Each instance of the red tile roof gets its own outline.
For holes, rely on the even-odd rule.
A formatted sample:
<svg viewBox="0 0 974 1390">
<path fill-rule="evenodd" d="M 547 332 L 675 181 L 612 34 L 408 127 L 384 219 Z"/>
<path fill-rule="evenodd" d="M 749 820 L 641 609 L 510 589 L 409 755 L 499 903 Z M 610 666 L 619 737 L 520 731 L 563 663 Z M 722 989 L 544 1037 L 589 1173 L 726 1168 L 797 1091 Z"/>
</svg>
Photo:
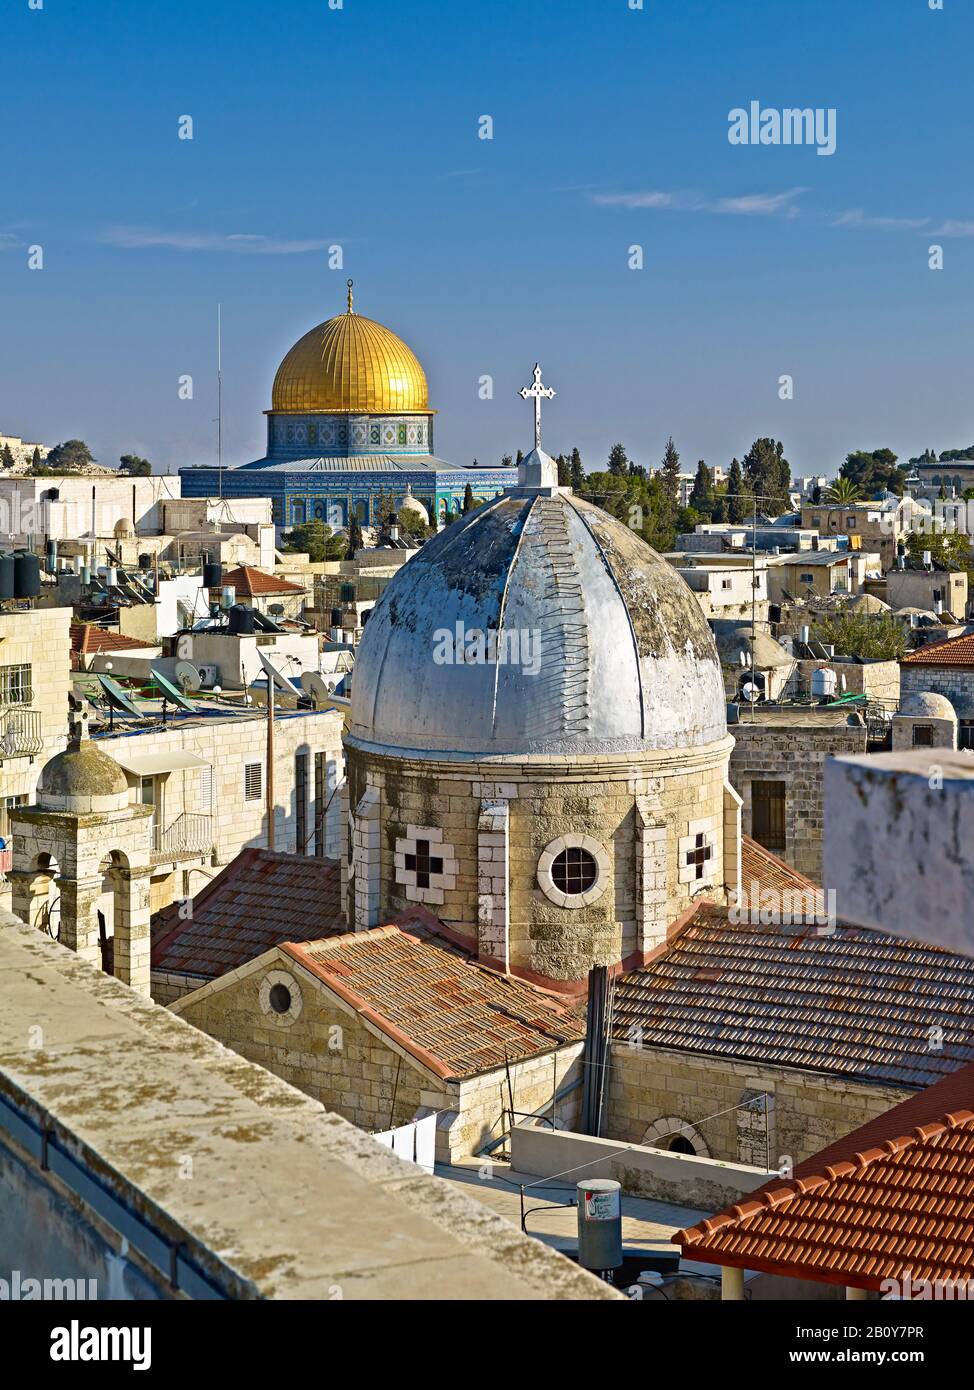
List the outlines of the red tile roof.
<svg viewBox="0 0 974 1390">
<path fill-rule="evenodd" d="M 266 596 L 280 594 L 296 594 L 306 592 L 302 586 L 282 578 L 276 577 L 254 567 L 248 566 L 241 566 L 226 573 L 223 577 L 222 585 L 233 587 L 239 596 L 250 597 Z"/>
<path fill-rule="evenodd" d="M 761 890 L 768 888 L 777 892 L 792 891 L 803 892 L 816 889 L 816 884 L 749 836 L 742 835 L 742 900 L 746 902 L 754 884 Z"/>
<path fill-rule="evenodd" d="M 974 667 L 974 633 L 929 643 L 901 658 L 901 665 L 916 666 L 947 666 Z"/>
<path fill-rule="evenodd" d="M 820 935 L 815 927 L 733 924 L 726 909 L 703 904 L 652 962 L 617 978 L 614 997 L 614 1034 L 621 1039 L 638 1027 L 645 1046 L 841 1075 L 867 1084 L 921 1088 L 974 1059 L 974 1039 L 969 1022 L 974 1015 L 974 960 L 928 944 L 843 925 Z M 942 1030 L 942 1048 L 929 1045 L 938 1030 Z"/>
<path fill-rule="evenodd" d="M 140 640 L 122 634 L 117 631 L 102 628 L 90 623 L 72 623 L 70 629 L 71 651 L 74 656 L 86 656 L 112 651 L 138 650 L 143 651 L 157 647 L 159 644 L 148 639 Z"/>
<path fill-rule="evenodd" d="M 479 965 L 465 951 L 418 924 L 406 931 L 391 925 L 306 944 L 289 943 L 281 948 L 320 979 L 324 984 L 443 1079 L 469 1077 L 547 1052 L 584 1037 L 584 1020 L 574 1016 L 571 1007 L 546 990 Z"/>
<path fill-rule="evenodd" d="M 974 1282 L 974 1066 L 966 1066 L 796 1166 L 792 1179 L 774 1178 L 741 1203 L 673 1236 L 685 1258 L 879 1291 L 883 1279 Z"/>
<path fill-rule="evenodd" d="M 312 856 L 276 853 L 257 848 L 243 850 L 192 901 L 192 917 L 183 920 L 176 902 L 153 917 L 151 960 L 153 970 L 196 977 L 201 980 L 215 978 L 261 955 L 265 951 L 285 941 L 317 940 L 329 934 L 348 931 L 341 909 L 340 865 L 332 861 Z"/>
</svg>

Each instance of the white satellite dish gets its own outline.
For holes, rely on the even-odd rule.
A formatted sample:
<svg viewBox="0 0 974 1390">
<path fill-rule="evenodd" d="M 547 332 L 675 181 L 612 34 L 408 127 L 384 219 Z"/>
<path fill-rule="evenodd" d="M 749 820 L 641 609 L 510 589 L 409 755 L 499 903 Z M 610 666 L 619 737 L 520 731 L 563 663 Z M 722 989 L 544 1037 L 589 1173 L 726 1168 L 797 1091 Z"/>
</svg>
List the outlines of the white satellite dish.
<svg viewBox="0 0 974 1390">
<path fill-rule="evenodd" d="M 192 663 L 188 661 L 178 661 L 175 667 L 175 676 L 184 690 L 199 691 L 202 685 L 202 676 L 198 668 Z"/>
<path fill-rule="evenodd" d="M 742 693 L 745 699 L 752 702 L 756 701 L 761 693 L 759 686 L 749 681 L 743 684 L 742 689 Z"/>
<path fill-rule="evenodd" d="M 269 679 L 283 692 L 300 699 L 301 690 L 266 658 L 262 652 L 258 651 L 258 656 L 261 664 Z"/>
<path fill-rule="evenodd" d="M 304 671 L 301 677 L 301 686 L 303 690 L 313 701 L 316 706 L 329 701 L 331 691 L 319 673 L 312 671 Z"/>
</svg>

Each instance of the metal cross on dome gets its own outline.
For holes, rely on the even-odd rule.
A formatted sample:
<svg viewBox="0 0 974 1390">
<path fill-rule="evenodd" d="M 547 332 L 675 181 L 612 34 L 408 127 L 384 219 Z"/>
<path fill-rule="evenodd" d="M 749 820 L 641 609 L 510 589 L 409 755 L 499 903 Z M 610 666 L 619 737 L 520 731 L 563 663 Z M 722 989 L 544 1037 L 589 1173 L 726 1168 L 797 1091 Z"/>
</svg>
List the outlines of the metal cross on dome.
<svg viewBox="0 0 974 1390">
<path fill-rule="evenodd" d="M 545 387 L 542 383 L 540 366 L 536 362 L 533 373 L 533 386 L 520 389 L 519 394 L 524 400 L 533 399 L 534 403 L 535 429 L 535 448 L 540 451 L 541 445 L 541 399 L 552 399 L 556 393 L 553 388 Z"/>
</svg>

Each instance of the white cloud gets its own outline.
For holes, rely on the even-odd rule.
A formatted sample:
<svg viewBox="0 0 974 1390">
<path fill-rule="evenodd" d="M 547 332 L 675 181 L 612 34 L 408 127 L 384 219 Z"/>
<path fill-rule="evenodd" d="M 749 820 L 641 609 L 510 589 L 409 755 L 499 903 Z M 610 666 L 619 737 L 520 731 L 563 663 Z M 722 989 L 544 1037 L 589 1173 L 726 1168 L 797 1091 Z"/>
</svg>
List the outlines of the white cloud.
<svg viewBox="0 0 974 1390">
<path fill-rule="evenodd" d="M 627 193 L 600 193 L 590 195 L 593 202 L 603 206 L 616 206 L 631 209 L 660 209 L 744 216 L 770 216 L 784 214 L 792 217 L 799 215 L 795 202 L 807 189 L 799 187 L 776 193 L 764 193 L 712 199 L 690 191 L 651 191 Z"/>
<path fill-rule="evenodd" d="M 181 251 L 226 251 L 241 254 L 258 254 L 277 255 L 300 254 L 323 250 L 333 243 L 336 238 L 324 239 L 290 240 L 249 233 L 202 233 L 167 231 L 131 226 L 116 226 L 103 233 L 98 239 L 104 243 L 125 249 L 163 248 Z"/>
<path fill-rule="evenodd" d="M 974 236 L 974 221 L 970 221 L 947 219 L 939 228 L 933 229 L 931 234 L 946 237 L 965 237 Z"/>
<path fill-rule="evenodd" d="M 918 230 L 928 225 L 930 221 L 929 217 L 919 218 L 908 218 L 881 216 L 867 216 L 861 208 L 846 211 L 833 219 L 832 225 L 836 227 L 889 230 Z"/>
<path fill-rule="evenodd" d="M 795 214 L 798 210 L 793 206 L 796 199 L 808 189 L 799 187 L 775 194 L 758 194 L 718 199 L 714 204 L 710 205 L 710 210 L 719 213 L 747 216 L 766 216 L 781 213 Z"/>
<path fill-rule="evenodd" d="M 680 195 L 665 192 L 656 191 L 651 192 L 624 194 L 592 194 L 592 201 L 600 205 L 613 206 L 620 206 L 633 209 L 642 208 L 669 208 L 681 205 L 676 201 Z"/>
</svg>

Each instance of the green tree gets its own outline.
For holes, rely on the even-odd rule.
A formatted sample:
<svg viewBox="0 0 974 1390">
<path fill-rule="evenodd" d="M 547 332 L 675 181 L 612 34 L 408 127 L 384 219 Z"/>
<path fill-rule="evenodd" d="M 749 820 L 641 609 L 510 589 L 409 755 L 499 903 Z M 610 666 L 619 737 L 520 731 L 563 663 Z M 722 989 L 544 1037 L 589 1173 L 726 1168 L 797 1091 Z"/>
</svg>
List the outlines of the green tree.
<svg viewBox="0 0 974 1390">
<path fill-rule="evenodd" d="M 698 460 L 696 475 L 689 499 L 689 504 L 695 511 L 709 519 L 715 509 L 715 501 L 713 475 L 704 460 Z"/>
<path fill-rule="evenodd" d="M 913 532 L 906 537 L 907 554 L 915 564 L 921 564 L 924 552 L 930 552 L 932 562 L 935 568 L 946 570 L 963 570 L 968 574 L 969 580 L 974 586 L 974 555 L 971 550 L 970 537 L 962 532 L 937 531 L 933 533 Z"/>
<path fill-rule="evenodd" d="M 563 487 L 570 486 L 570 466 L 569 462 L 563 454 L 559 454 L 556 459 L 558 486 Z"/>
<path fill-rule="evenodd" d="M 319 519 L 296 526 L 284 535 L 281 548 L 285 553 L 306 553 L 312 562 L 321 562 L 325 555 L 326 528 Z"/>
<path fill-rule="evenodd" d="M 857 501 L 860 497 L 860 492 L 858 487 L 850 478 L 841 476 L 828 488 L 828 500 L 844 504 Z"/>
<path fill-rule="evenodd" d="M 72 439 L 55 446 L 49 453 L 45 462 L 45 469 L 50 472 L 61 472 L 89 468 L 95 461 L 87 445 L 82 440 Z"/>
<path fill-rule="evenodd" d="M 577 447 L 572 449 L 570 464 L 570 476 L 569 483 L 574 492 L 579 493 L 583 490 L 585 481 L 585 473 L 580 453 Z"/>
<path fill-rule="evenodd" d="M 740 464 L 736 457 L 732 459 L 728 474 L 726 493 L 727 505 L 727 518 L 730 523 L 736 525 L 742 524 L 747 518 L 749 507 L 747 498 L 745 494 L 743 472 Z"/>
<path fill-rule="evenodd" d="M 629 462 L 625 447 L 620 443 L 616 443 L 610 450 L 608 461 L 607 470 L 610 475 L 618 477 L 628 476 L 629 470 Z"/>
<path fill-rule="evenodd" d="M 840 477 L 849 479 L 859 490 L 861 497 L 870 498 L 880 491 L 889 490 L 901 496 L 904 490 L 906 470 L 897 463 L 897 457 L 887 447 L 873 451 L 856 451 L 848 454 L 840 469 Z"/>
<path fill-rule="evenodd" d="M 670 436 L 665 447 L 664 454 L 658 474 L 664 496 L 668 499 L 675 509 L 679 498 L 680 476 L 680 459 L 672 436 Z"/>
<path fill-rule="evenodd" d="M 518 466 L 522 463 L 524 458 L 523 451 L 519 448 L 516 453 L 515 461 L 515 465 Z"/>
<path fill-rule="evenodd" d="M 361 524 L 357 516 L 353 513 L 348 529 L 348 536 L 345 559 L 354 559 L 356 552 L 363 547 L 363 537 Z"/>
<path fill-rule="evenodd" d="M 468 482 L 465 487 L 462 506 L 463 512 L 465 515 L 475 509 L 476 505 L 473 492 L 472 485 Z"/>
<path fill-rule="evenodd" d="M 789 491 L 791 476 L 790 466 L 783 455 L 783 444 L 768 437 L 764 437 L 754 441 L 743 461 L 744 476 L 750 488 L 758 497 L 758 508 L 773 516 L 789 510 L 791 506 Z"/>
<path fill-rule="evenodd" d="M 501 460 L 501 467 L 507 468 L 513 466 L 513 460 L 511 454 L 505 454 Z"/>
<path fill-rule="evenodd" d="M 10 469 L 14 467 L 15 461 L 9 443 L 5 443 L 0 451 L 0 465 L 4 469 Z"/>
<path fill-rule="evenodd" d="M 123 471 L 133 476 L 150 476 L 152 472 L 151 463 L 146 459 L 136 455 L 127 454 L 120 457 L 120 464 Z"/>
<path fill-rule="evenodd" d="M 31 464 L 31 468 L 35 470 L 42 466 L 42 461 L 39 448 L 36 444 L 32 453 Z"/>
<path fill-rule="evenodd" d="M 424 542 L 432 532 L 430 526 L 425 522 L 420 514 L 411 508 L 402 507 L 398 514 L 398 520 L 401 530 L 411 538 L 420 543 Z"/>
<path fill-rule="evenodd" d="M 907 647 L 906 633 L 902 624 L 888 613 L 870 614 L 847 610 L 836 614 L 820 616 L 814 623 L 813 636 L 821 642 L 833 645 L 838 655 L 889 660 L 897 660 L 904 655 Z"/>
</svg>

